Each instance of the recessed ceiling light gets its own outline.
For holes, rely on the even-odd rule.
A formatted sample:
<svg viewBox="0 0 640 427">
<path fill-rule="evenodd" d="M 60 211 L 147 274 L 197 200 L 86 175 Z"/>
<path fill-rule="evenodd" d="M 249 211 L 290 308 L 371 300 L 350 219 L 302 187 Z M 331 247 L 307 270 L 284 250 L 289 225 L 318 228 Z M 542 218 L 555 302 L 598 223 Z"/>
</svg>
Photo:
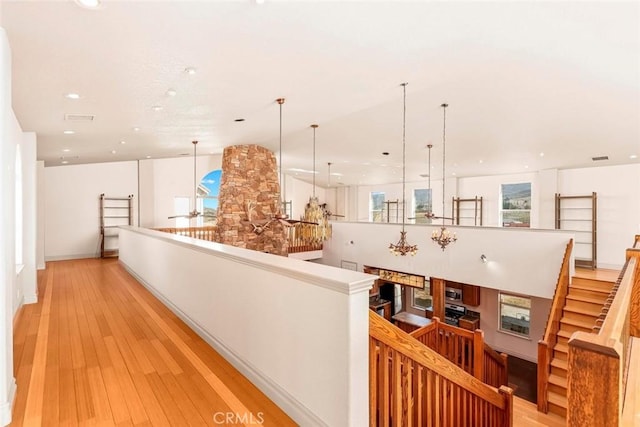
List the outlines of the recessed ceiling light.
<svg viewBox="0 0 640 427">
<path fill-rule="evenodd" d="M 185 68 L 184 72 L 190 75 L 192 75 L 196 73 L 196 69 L 193 67 L 189 67 Z"/>
<path fill-rule="evenodd" d="M 524 168 L 527 169 L 530 167 L 528 165 L 524 165 Z"/>
<path fill-rule="evenodd" d="M 166 95 L 170 97 L 172 97 L 176 96 L 177 92 L 173 89 L 169 89 L 166 91 Z"/>
<path fill-rule="evenodd" d="M 156 111 L 160 111 L 164 108 L 163 107 L 159 105 L 155 105 L 151 107 L 152 110 Z"/>
<path fill-rule="evenodd" d="M 131 129 L 135 132 L 139 132 L 141 129 L 138 127 L 134 127 Z"/>
<path fill-rule="evenodd" d="M 633 154 L 628 157 L 631 159 L 636 159 L 638 156 L 635 154 Z"/>
<path fill-rule="evenodd" d="M 76 100 L 80 98 L 80 95 L 76 93 L 71 92 L 66 94 L 65 95 L 66 98 Z"/>
<path fill-rule="evenodd" d="M 100 5 L 100 0 L 76 0 L 76 3 L 82 7 L 91 9 L 95 9 L 99 7 Z"/>
<path fill-rule="evenodd" d="M 121 146 L 122 145 L 126 144 L 126 141 L 122 140 L 120 142 Z"/>
<path fill-rule="evenodd" d="M 456 176 L 456 172 L 452 172 L 452 175 L 455 176 Z"/>
<path fill-rule="evenodd" d="M 68 149 L 64 149 L 61 151 L 66 152 L 70 152 L 70 149 L 66 148 Z"/>
<path fill-rule="evenodd" d="M 382 152 L 382 155 L 387 156 L 389 155 L 389 152 Z"/>
<path fill-rule="evenodd" d="M 481 158 L 479 161 L 480 165 L 481 164 L 484 162 Z"/>
<path fill-rule="evenodd" d="M 64 160 L 60 162 L 63 164 L 68 164 L 68 161 L 66 160 Z"/>
<path fill-rule="evenodd" d="M 64 130 L 63 133 L 69 135 L 75 134 L 75 131 L 71 130 Z"/>
<path fill-rule="evenodd" d="M 111 150 L 111 154 L 116 154 L 116 150 Z"/>
<path fill-rule="evenodd" d="M 257 5 L 261 5 L 265 3 L 265 0 L 255 0 L 255 2 Z"/>
<path fill-rule="evenodd" d="M 147 155 L 146 158 L 149 159 L 152 157 L 149 155 Z"/>
<path fill-rule="evenodd" d="M 246 120 L 243 118 L 238 118 L 233 120 L 236 122 L 242 122 Z"/>
<path fill-rule="evenodd" d="M 540 157 L 544 157 L 545 153 L 544 152 L 540 152 L 539 155 Z"/>
</svg>

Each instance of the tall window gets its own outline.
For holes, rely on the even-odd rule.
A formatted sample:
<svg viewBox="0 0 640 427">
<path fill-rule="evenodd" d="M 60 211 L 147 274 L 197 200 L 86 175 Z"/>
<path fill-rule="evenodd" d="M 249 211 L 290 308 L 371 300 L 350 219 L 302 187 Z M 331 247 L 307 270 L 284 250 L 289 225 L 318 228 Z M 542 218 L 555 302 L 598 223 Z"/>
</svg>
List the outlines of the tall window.
<svg viewBox="0 0 640 427">
<path fill-rule="evenodd" d="M 430 294 L 430 281 L 425 278 L 424 288 L 411 288 L 411 303 L 412 307 L 419 309 L 427 309 L 432 307 L 432 297 Z"/>
<path fill-rule="evenodd" d="M 16 145 L 15 172 L 15 262 L 18 266 L 23 264 L 23 196 L 22 173 L 22 165 L 20 145 Z"/>
<path fill-rule="evenodd" d="M 383 222 L 383 214 L 385 198 L 385 192 L 371 192 L 370 195 L 369 218 L 369 221 L 374 222 Z"/>
<path fill-rule="evenodd" d="M 203 178 L 197 190 L 198 201 L 197 202 L 197 210 L 204 215 L 197 218 L 197 222 L 198 226 L 206 226 L 215 225 L 218 208 L 219 197 L 219 193 L 222 171 L 219 169 L 208 172 Z"/>
<path fill-rule="evenodd" d="M 515 184 L 501 184 L 501 221 L 503 227 L 530 227 L 531 199 L 531 183 L 519 183 Z"/>
<path fill-rule="evenodd" d="M 531 298 L 526 297 L 499 292 L 500 330 L 507 332 L 512 333 L 526 337 L 529 337 L 530 331 Z"/>
<path fill-rule="evenodd" d="M 425 217 L 425 213 L 432 211 L 432 200 L 431 189 L 415 189 L 414 192 L 413 203 L 414 209 L 413 216 L 415 219 L 415 223 L 431 223 L 430 219 Z"/>
</svg>

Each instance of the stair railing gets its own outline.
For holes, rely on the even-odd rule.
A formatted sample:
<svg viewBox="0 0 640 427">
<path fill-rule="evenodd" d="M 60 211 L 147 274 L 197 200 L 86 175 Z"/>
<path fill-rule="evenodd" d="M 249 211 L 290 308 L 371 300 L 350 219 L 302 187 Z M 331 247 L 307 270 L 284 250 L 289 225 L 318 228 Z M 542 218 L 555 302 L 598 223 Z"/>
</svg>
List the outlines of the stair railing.
<svg viewBox="0 0 640 427">
<path fill-rule="evenodd" d="M 640 337 L 640 239 L 635 235 L 634 248 L 626 250 L 626 263 L 615 286 L 616 290 L 612 293 L 613 299 L 607 306 L 604 318 L 600 324 L 597 333 L 574 332 L 568 344 L 567 389 L 567 425 L 585 427 L 610 425 L 615 426 L 619 425 L 623 414 L 628 376 L 632 337 Z"/>
<path fill-rule="evenodd" d="M 485 343 L 483 331 L 477 330 L 473 332 L 443 323 L 435 316 L 430 324 L 411 332 L 410 335 L 448 360 L 486 384 L 496 387 L 508 384 L 507 355 L 498 353 Z"/>
<path fill-rule="evenodd" d="M 467 426 L 511 426 L 513 422 L 513 393 L 509 387 L 503 386 L 498 389 L 483 383 L 400 329 L 370 310 L 369 315 L 370 333 L 369 352 L 370 386 L 369 390 L 370 412 L 370 426 L 402 426 L 406 425 L 448 427 Z"/>
<path fill-rule="evenodd" d="M 560 329 L 560 321 L 562 317 L 562 313 L 569 287 L 570 271 L 570 260 L 573 247 L 573 239 L 569 240 L 564 255 L 557 282 L 553 300 L 543 337 L 538 343 L 537 391 L 537 403 L 538 411 L 548 413 L 548 382 L 551 366 L 552 354 L 553 348 L 557 343 L 557 334 Z"/>
</svg>

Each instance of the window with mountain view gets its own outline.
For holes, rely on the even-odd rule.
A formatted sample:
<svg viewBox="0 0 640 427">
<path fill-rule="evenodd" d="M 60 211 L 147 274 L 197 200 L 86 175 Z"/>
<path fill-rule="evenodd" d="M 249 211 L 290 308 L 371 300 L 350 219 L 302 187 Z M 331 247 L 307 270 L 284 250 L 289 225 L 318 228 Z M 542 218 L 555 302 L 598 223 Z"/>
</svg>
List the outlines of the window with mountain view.
<svg viewBox="0 0 640 427">
<path fill-rule="evenodd" d="M 501 184 L 501 223 L 503 227 L 519 227 L 530 228 L 531 200 L 531 183 L 518 183 L 514 184 Z"/>
</svg>

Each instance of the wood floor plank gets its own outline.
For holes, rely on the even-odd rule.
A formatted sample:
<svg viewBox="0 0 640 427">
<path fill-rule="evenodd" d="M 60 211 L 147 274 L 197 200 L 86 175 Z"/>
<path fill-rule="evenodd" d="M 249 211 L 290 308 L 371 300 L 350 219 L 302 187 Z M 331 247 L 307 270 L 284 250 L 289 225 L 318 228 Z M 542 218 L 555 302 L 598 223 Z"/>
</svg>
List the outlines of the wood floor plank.
<svg viewBox="0 0 640 427">
<path fill-rule="evenodd" d="M 45 271 L 38 272 L 38 291 L 41 298 L 37 304 L 24 307 L 14 326 L 15 375 L 18 383 L 12 426 L 116 426 L 161 426 L 214 425 L 213 416 L 216 412 L 259 413 L 265 418 L 264 426 L 294 426 L 294 422 L 208 345 L 201 338 L 127 273 L 116 260 L 87 259 L 69 261 L 49 262 Z"/>
</svg>

